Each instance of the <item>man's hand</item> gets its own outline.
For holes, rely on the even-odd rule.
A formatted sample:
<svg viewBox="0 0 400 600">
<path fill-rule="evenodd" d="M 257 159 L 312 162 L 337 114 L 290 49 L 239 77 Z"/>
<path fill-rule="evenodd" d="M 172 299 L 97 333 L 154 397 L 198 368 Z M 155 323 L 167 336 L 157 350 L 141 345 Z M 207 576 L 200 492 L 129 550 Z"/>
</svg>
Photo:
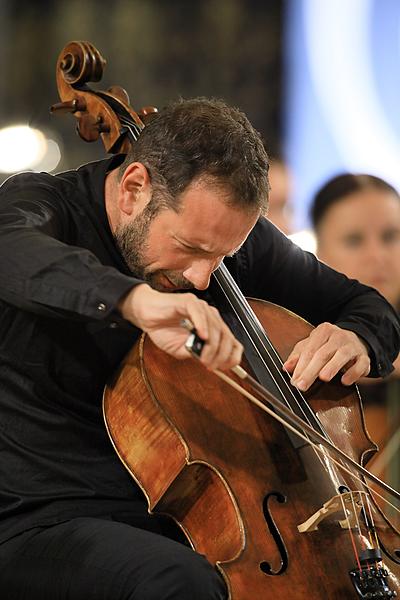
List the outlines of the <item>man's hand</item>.
<svg viewBox="0 0 400 600">
<path fill-rule="evenodd" d="M 330 323 L 324 323 L 316 327 L 307 338 L 297 343 L 284 364 L 284 368 L 292 375 L 291 381 L 300 391 L 306 391 L 317 378 L 328 383 L 339 371 L 345 372 L 340 379 L 344 385 L 350 385 L 368 374 L 370 370 L 370 361 L 367 346 L 354 332 L 340 328 Z"/>
<path fill-rule="evenodd" d="M 119 309 L 123 317 L 148 334 L 154 343 L 161 349 L 178 359 L 184 359 L 190 356 L 184 345 L 188 337 L 188 332 L 181 325 L 182 319 L 189 319 L 193 324 L 200 338 L 206 342 L 202 351 L 200 361 L 211 370 L 219 369 L 226 370 L 240 363 L 243 349 L 221 317 L 217 310 L 190 293 L 162 293 L 155 290 L 146 284 L 140 284 L 131 290 L 122 300 L 119 305 Z"/>
</svg>

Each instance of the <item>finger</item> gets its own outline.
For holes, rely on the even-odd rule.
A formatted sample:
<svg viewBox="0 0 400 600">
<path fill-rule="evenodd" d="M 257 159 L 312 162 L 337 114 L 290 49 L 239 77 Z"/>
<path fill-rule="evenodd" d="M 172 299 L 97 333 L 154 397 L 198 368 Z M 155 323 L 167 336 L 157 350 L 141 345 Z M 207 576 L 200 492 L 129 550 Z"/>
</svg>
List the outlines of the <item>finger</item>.
<svg viewBox="0 0 400 600">
<path fill-rule="evenodd" d="M 243 354 L 244 349 L 242 344 L 237 340 L 236 340 L 231 357 L 230 356 L 229 366 L 225 368 L 232 368 L 239 365 L 241 362 Z"/>
<path fill-rule="evenodd" d="M 346 369 L 344 374 L 341 378 L 342 385 L 351 385 L 355 383 L 361 379 L 369 374 L 370 370 L 370 360 L 368 356 L 362 355 L 352 364 Z"/>
<path fill-rule="evenodd" d="M 220 316 L 218 312 L 218 318 L 220 319 L 222 328 L 222 334 L 220 340 L 219 353 L 218 351 L 217 362 L 214 368 L 218 368 L 223 370 L 227 370 L 240 364 L 243 352 L 243 346 L 235 337 L 230 329 Z"/>
<path fill-rule="evenodd" d="M 283 365 L 283 369 L 287 371 L 288 373 L 292 373 L 294 370 L 298 362 L 300 356 L 298 352 L 294 353 L 293 351 L 286 360 Z"/>
<path fill-rule="evenodd" d="M 325 345 L 323 347 L 314 352 L 311 350 L 304 350 L 300 356 L 291 378 L 291 383 L 297 387 L 300 391 L 306 391 L 318 377 L 322 368 L 326 366 L 332 358 L 332 352 L 334 351 Z M 325 380 L 328 381 L 329 377 Z"/>
<path fill-rule="evenodd" d="M 189 318 L 197 332 L 200 338 L 206 342 L 209 340 L 210 333 L 209 326 L 209 310 L 211 307 L 204 301 L 199 299 L 192 294 L 183 294 L 181 296 L 183 305 L 182 307 L 183 311 L 182 316 Z"/>
<path fill-rule="evenodd" d="M 332 340 L 333 335 L 338 328 L 328 323 L 323 323 L 310 332 L 309 337 L 297 343 L 292 354 L 294 357 L 298 356 L 297 360 L 292 371 L 291 383 L 303 391 L 306 391 L 319 375 L 320 371 L 332 357 L 337 349 L 337 345 Z"/>
<path fill-rule="evenodd" d="M 286 360 L 283 366 L 289 373 L 292 373 L 292 378 L 297 380 L 300 375 L 318 350 L 329 338 L 329 333 L 323 324 L 316 328 L 310 333 L 309 337 L 299 341 L 294 347 L 292 351 Z"/>
<path fill-rule="evenodd" d="M 237 340 L 230 334 L 228 337 L 222 336 L 220 346 L 219 352 L 213 365 L 213 369 L 228 370 L 231 368 L 240 364 L 243 348 L 239 341 Z"/>
<path fill-rule="evenodd" d="M 223 320 L 219 313 L 214 307 L 210 307 L 209 314 L 209 339 L 203 350 L 204 354 L 203 361 L 210 369 L 227 369 L 237 364 L 236 360 L 240 361 L 242 348 L 236 339 L 229 328 Z"/>
<path fill-rule="evenodd" d="M 323 381 L 331 381 L 336 374 L 350 366 L 354 364 L 357 358 L 354 354 L 354 349 L 350 346 L 343 346 L 339 348 L 332 354 L 332 358 L 323 365 L 322 365 L 320 370 L 318 374 L 319 378 Z"/>
<path fill-rule="evenodd" d="M 215 366 L 218 362 L 218 357 L 221 351 L 225 350 L 224 336 L 232 335 L 216 308 L 207 305 L 207 325 L 209 334 L 208 339 L 202 351 L 200 359 L 208 368 L 216 368 Z"/>
<path fill-rule="evenodd" d="M 348 385 L 354 382 L 361 377 L 369 373 L 370 367 L 370 360 L 364 345 L 350 332 L 342 332 L 340 334 L 332 336 L 331 347 L 334 343 L 337 348 L 331 359 L 321 370 L 319 374 L 320 379 L 324 381 L 330 381 L 339 371 L 348 372 L 348 376 L 344 378 Z M 339 345 L 341 340 L 348 340 L 343 342 Z M 351 336 L 349 339 L 349 333 Z"/>
<path fill-rule="evenodd" d="M 216 368 L 226 370 L 234 366 L 237 366 L 240 362 L 243 350 L 243 347 L 233 334 L 231 330 L 221 318 L 223 327 L 222 332 L 222 336 L 220 342 L 220 347 L 218 357 L 218 364 Z"/>
<path fill-rule="evenodd" d="M 296 369 L 293 374 L 292 381 L 300 390 L 306 391 L 317 378 L 326 382 L 331 381 L 335 375 L 344 369 L 349 372 L 345 378 L 346 385 L 353 383 L 365 374 L 369 372 L 370 364 L 369 357 L 365 354 L 355 355 L 353 344 L 347 344 L 337 347 L 336 343 L 331 340 L 317 351 L 312 358 L 309 363 L 299 375 L 296 375 Z"/>
<path fill-rule="evenodd" d="M 209 368 L 213 368 L 219 350 L 221 335 L 221 330 L 214 327 L 210 329 L 209 337 L 204 346 L 200 355 L 200 359 L 203 364 Z"/>
<path fill-rule="evenodd" d="M 301 357 L 304 350 L 309 342 L 309 338 L 298 341 L 289 355 L 283 365 L 283 369 L 287 370 L 289 373 L 293 373 Z"/>
</svg>

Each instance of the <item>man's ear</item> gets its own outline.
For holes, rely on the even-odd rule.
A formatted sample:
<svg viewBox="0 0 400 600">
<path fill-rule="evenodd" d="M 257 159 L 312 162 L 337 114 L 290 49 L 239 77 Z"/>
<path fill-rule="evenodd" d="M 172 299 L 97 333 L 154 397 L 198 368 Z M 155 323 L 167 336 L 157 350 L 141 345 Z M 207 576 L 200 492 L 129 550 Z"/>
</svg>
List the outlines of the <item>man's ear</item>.
<svg viewBox="0 0 400 600">
<path fill-rule="evenodd" d="M 121 178 L 119 186 L 120 190 L 119 197 L 119 208 L 125 215 L 130 216 L 135 214 L 141 212 L 151 197 L 151 187 L 150 178 L 146 167 L 141 162 L 133 162 L 127 166 Z"/>
</svg>

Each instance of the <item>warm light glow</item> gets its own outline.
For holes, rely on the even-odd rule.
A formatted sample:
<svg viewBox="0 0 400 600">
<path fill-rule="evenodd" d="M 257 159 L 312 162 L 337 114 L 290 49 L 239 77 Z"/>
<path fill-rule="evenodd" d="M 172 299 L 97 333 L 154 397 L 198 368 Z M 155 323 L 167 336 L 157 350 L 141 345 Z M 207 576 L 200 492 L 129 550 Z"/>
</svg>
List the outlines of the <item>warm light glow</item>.
<svg viewBox="0 0 400 600">
<path fill-rule="evenodd" d="M 47 139 L 42 132 L 38 130 L 25 125 L 16 125 L 0 129 L 0 172 L 9 173 L 14 173 L 27 170 L 43 170 L 50 171 L 56 168 L 61 158 L 59 146 L 55 141 Z"/>
<path fill-rule="evenodd" d="M 41 161 L 35 166 L 35 170 L 38 171 L 52 172 L 56 168 L 59 163 L 61 159 L 61 153 L 60 148 L 57 142 L 51 139 L 46 139 L 47 147 L 46 153 Z"/>
</svg>

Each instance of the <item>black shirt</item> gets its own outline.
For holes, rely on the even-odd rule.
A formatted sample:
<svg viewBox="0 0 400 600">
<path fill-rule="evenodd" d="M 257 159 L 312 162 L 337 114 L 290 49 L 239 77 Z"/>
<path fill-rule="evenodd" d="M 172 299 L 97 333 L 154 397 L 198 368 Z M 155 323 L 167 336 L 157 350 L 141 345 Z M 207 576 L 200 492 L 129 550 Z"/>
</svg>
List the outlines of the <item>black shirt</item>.
<svg viewBox="0 0 400 600">
<path fill-rule="evenodd" d="M 139 281 L 130 274 L 115 245 L 106 214 L 104 200 L 104 182 L 107 171 L 116 167 L 120 159 L 114 158 L 85 165 L 77 170 L 56 175 L 25 173 L 7 179 L 0 192 L 0 541 L 32 526 L 54 523 L 76 516 L 129 515 L 146 511 L 144 497 L 116 456 L 105 430 L 101 405 L 104 385 L 141 332 L 121 318 L 115 307 L 122 296 Z M 293 244 L 264 218 L 260 220 L 239 253 L 225 262 L 246 295 L 263 298 L 285 306 L 315 324 L 328 320 L 355 331 L 367 341 L 371 349 L 372 375 L 388 375 L 399 347 L 399 327 L 396 314 L 378 293 L 329 269 Z"/>
</svg>

